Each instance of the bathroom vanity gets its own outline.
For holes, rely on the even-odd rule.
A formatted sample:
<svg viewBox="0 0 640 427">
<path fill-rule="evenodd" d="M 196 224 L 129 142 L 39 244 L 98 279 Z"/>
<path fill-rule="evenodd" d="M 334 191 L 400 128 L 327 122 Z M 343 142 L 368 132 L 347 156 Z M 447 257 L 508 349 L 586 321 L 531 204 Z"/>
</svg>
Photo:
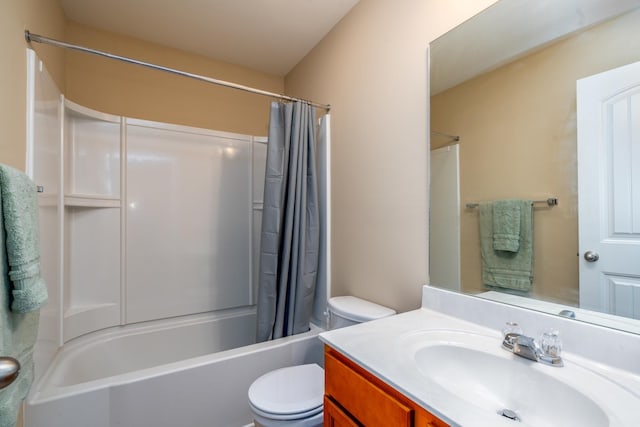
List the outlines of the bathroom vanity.
<svg viewBox="0 0 640 427">
<path fill-rule="evenodd" d="M 357 426 L 362 425 L 369 426 L 444 427 L 448 425 L 401 393 L 329 346 L 325 346 L 325 372 L 324 425 L 330 427 Z"/>
<path fill-rule="evenodd" d="M 637 361 L 640 356 L 640 340 L 638 336 L 558 317 L 432 288 L 424 287 L 422 309 L 320 334 L 325 346 L 325 426 L 513 426 L 516 420 L 519 426 L 634 427 L 640 425 L 640 382 Z M 560 330 L 564 339 L 563 366 L 552 366 L 524 358 L 503 349 L 501 328 L 506 321 L 519 321 L 525 334 L 536 337 L 550 327 Z M 595 348 L 591 344 L 595 338 L 604 346 Z"/>
</svg>

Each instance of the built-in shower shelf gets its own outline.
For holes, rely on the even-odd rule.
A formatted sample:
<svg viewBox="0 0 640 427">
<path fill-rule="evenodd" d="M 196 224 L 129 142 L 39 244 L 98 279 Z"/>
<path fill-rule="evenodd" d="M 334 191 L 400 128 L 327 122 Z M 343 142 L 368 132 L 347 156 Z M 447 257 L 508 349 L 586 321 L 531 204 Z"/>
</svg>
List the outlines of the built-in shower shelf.
<svg viewBox="0 0 640 427">
<path fill-rule="evenodd" d="M 112 196 L 92 194 L 69 194 L 64 196 L 64 202 L 65 206 L 89 207 L 96 208 L 119 208 L 121 204 L 119 196 Z"/>
</svg>

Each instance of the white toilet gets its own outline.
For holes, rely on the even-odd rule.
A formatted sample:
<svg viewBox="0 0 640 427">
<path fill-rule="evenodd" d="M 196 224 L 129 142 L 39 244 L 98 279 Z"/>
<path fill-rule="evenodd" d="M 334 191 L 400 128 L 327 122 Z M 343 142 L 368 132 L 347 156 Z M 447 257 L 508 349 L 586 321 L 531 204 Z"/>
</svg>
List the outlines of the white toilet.
<svg viewBox="0 0 640 427">
<path fill-rule="evenodd" d="M 308 364 L 283 368 L 266 373 L 254 381 L 248 391 L 249 403 L 256 427 L 322 427 L 323 420 L 324 370 L 316 364 Z M 335 329 L 385 317 L 395 314 L 395 310 L 364 300 L 350 296 L 342 296 L 329 299 L 328 303 L 329 323 L 329 329 Z"/>
</svg>

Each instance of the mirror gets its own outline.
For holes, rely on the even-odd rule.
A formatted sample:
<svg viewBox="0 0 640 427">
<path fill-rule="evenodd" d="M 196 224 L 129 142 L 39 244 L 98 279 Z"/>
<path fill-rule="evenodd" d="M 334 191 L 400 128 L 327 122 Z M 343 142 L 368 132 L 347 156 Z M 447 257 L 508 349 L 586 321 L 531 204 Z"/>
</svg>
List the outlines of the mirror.
<svg viewBox="0 0 640 427">
<path fill-rule="evenodd" d="M 489 8 L 437 39 L 430 45 L 431 185 L 430 216 L 430 281 L 432 285 L 556 314 L 568 309 L 563 315 L 575 314 L 578 319 L 640 334 L 640 291 L 640 278 L 627 281 L 626 293 L 605 310 L 594 306 L 580 307 L 581 297 L 580 269 L 583 258 L 579 252 L 578 157 L 576 82 L 580 79 L 640 61 L 640 0 L 500 0 Z M 477 203 L 502 199 L 520 199 L 538 201 L 533 208 L 533 262 L 531 287 L 525 291 L 485 287 L 483 283 L 480 244 L 480 217 Z M 634 136 L 635 148 L 640 145 L 639 136 Z M 550 198 L 556 199 L 557 204 L 545 202 Z M 602 295 L 612 301 L 616 295 Z"/>
</svg>

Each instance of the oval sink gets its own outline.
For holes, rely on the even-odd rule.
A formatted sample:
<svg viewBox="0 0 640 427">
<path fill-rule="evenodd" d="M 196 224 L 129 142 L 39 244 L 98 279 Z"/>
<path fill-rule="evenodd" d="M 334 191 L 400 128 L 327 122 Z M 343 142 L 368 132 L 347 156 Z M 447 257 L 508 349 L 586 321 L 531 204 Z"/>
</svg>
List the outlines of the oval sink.
<svg viewBox="0 0 640 427">
<path fill-rule="evenodd" d="M 602 375 L 575 363 L 565 361 L 565 366 L 560 368 L 548 366 L 522 358 L 500 348 L 501 341 L 494 336 L 459 331 L 433 330 L 414 332 L 400 337 L 398 348 L 406 365 L 404 369 L 414 369 L 424 377 L 431 393 L 442 396 L 446 399 L 459 399 L 470 405 L 469 410 L 480 414 L 493 425 L 536 426 L 555 426 L 605 427 L 640 425 L 640 416 L 634 408 L 639 398 Z"/>
<path fill-rule="evenodd" d="M 602 427 L 609 425 L 609 419 L 596 403 L 568 385 L 538 371 L 531 369 L 527 361 L 510 360 L 480 351 L 453 345 L 435 345 L 422 348 L 414 355 L 420 372 L 451 393 L 473 405 L 488 409 L 500 415 L 505 411 L 513 411 L 519 420 L 528 424 L 538 426 L 563 426 Z"/>
</svg>

